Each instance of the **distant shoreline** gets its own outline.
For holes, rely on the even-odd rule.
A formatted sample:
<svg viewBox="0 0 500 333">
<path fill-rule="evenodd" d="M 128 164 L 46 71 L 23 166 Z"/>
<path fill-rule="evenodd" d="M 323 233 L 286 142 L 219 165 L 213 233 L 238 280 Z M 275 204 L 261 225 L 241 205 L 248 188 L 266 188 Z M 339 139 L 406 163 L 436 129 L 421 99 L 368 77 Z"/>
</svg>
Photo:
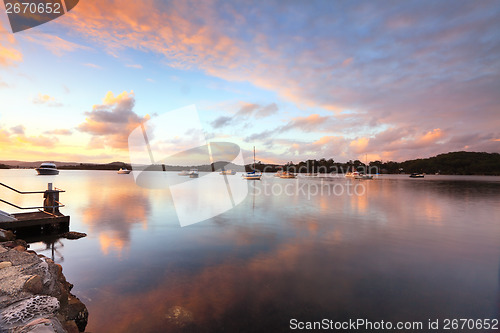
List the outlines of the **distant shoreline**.
<svg viewBox="0 0 500 333">
<path fill-rule="evenodd" d="M 500 153 L 470 152 L 459 151 L 447 153 L 428 158 L 410 160 L 402 162 L 386 161 L 371 161 L 367 165 L 359 160 L 349 161 L 344 163 L 336 162 L 332 159 L 307 160 L 296 163 L 290 162 L 284 165 L 275 164 L 255 163 L 255 169 L 252 163 L 243 166 L 221 161 L 207 165 L 177 166 L 158 164 L 140 167 L 153 171 L 181 171 L 196 168 L 204 173 L 224 168 L 242 172 L 253 170 L 270 173 L 285 170 L 296 173 L 346 173 L 354 170 L 374 174 L 404 174 L 419 173 L 449 175 L 500 175 Z M 115 171 L 122 168 L 133 169 L 130 164 L 123 162 L 115 162 L 103 164 L 64 162 L 55 162 L 60 170 L 106 170 Z M 0 161 L 0 169 L 10 169 L 14 168 L 33 169 L 42 162 Z"/>
</svg>

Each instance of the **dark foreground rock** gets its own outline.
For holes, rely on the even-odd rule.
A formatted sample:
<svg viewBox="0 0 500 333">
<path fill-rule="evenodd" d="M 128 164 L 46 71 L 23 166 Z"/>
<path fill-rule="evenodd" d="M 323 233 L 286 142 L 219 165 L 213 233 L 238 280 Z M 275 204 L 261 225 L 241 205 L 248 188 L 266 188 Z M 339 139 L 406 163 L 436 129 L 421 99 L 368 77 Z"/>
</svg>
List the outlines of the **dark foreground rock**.
<svg viewBox="0 0 500 333">
<path fill-rule="evenodd" d="M 50 259 L 42 255 L 38 255 L 33 251 L 26 251 L 27 245 L 22 239 L 0 243 L 0 332 L 17 333 L 40 332 L 55 332 L 59 333 L 68 332 L 84 332 L 87 323 L 88 311 L 84 304 L 75 296 L 70 293 L 73 286 L 67 282 L 62 272 L 62 266 L 55 263 Z"/>
<path fill-rule="evenodd" d="M 88 236 L 86 235 L 88 234 L 79 232 L 72 231 L 68 232 L 67 232 L 59 236 L 63 237 L 61 238 L 74 239 L 78 239 L 84 237 Z"/>
</svg>

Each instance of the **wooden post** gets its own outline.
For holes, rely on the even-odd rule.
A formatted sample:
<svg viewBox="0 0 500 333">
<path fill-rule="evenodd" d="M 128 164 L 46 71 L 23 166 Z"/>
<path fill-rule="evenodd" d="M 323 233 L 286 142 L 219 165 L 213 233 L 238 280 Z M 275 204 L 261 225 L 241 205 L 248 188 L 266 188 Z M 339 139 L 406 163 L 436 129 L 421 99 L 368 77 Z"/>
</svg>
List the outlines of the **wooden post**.
<svg viewBox="0 0 500 333">
<path fill-rule="evenodd" d="M 53 191 L 52 183 L 48 183 L 48 188 L 44 193 L 44 201 L 43 205 L 44 207 L 44 211 L 45 211 L 49 212 L 51 208 L 52 215 L 53 214 L 59 214 L 58 201 L 59 203 L 59 192 L 54 190 Z"/>
</svg>

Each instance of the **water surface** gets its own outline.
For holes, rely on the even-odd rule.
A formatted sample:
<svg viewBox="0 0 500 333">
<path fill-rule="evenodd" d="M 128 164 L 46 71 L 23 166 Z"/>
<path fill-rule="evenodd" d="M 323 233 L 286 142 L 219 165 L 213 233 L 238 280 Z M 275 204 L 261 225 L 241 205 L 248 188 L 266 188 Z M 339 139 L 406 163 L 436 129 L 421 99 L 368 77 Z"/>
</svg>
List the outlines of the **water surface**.
<svg viewBox="0 0 500 333">
<path fill-rule="evenodd" d="M 365 319 L 376 321 L 420 321 L 427 323 L 429 319 L 460 318 L 499 318 L 500 309 L 500 177 L 464 176 L 427 176 L 423 179 L 413 179 L 400 175 L 385 175 L 369 182 L 335 178 L 304 178 L 285 180 L 266 175 L 261 182 L 254 182 L 245 201 L 226 213 L 200 223 L 180 228 L 169 189 L 145 189 L 135 185 L 132 175 L 121 175 L 108 171 L 78 171 L 62 170 L 58 176 L 36 176 L 34 170 L 0 170 L 0 181 L 23 190 L 41 190 L 49 181 L 68 192 L 61 194 L 61 201 L 67 206 L 61 211 L 71 216 L 70 229 L 87 233 L 88 237 L 78 240 L 59 239 L 54 244 L 54 260 L 62 265 L 67 279 L 75 285 L 73 291 L 89 308 L 88 332 L 141 332 L 176 331 L 225 332 L 289 331 L 289 320 L 296 317 L 299 321 Z M 2 198 L 25 206 L 42 204 L 41 195 L 24 196 L 2 189 Z M 52 251 L 43 242 L 30 245 L 34 249 L 51 257 Z M 173 309 L 182 309 L 181 320 L 172 320 Z M 16 212 L 3 204 L 0 209 Z M 358 193 L 346 193 L 357 186 Z"/>
</svg>

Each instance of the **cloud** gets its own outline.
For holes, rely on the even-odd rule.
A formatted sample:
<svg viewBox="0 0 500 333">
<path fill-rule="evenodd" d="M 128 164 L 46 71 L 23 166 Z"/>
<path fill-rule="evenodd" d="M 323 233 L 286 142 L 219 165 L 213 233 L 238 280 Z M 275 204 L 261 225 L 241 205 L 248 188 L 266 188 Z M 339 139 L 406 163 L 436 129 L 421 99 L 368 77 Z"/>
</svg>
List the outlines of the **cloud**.
<svg viewBox="0 0 500 333">
<path fill-rule="evenodd" d="M 34 99 L 33 97 L 33 103 L 36 104 L 45 104 L 51 107 L 59 107 L 63 105 L 62 103 L 56 102 L 55 98 L 50 96 L 46 94 L 39 93 Z"/>
<path fill-rule="evenodd" d="M 137 115 L 133 110 L 135 103 L 135 96 L 132 90 L 130 93 L 125 91 L 120 94 L 115 96 L 110 90 L 105 96 L 102 104 L 94 105 L 91 111 L 84 113 L 87 117 L 85 121 L 78 126 L 78 130 L 92 135 L 90 146 L 94 148 L 101 148 L 105 146 L 121 149 L 127 148 L 128 144 L 128 136 L 132 130 L 140 124 L 144 119 Z"/>
<path fill-rule="evenodd" d="M 127 64 L 126 67 L 138 69 L 142 69 L 143 67 L 142 65 L 138 64 Z"/>
<path fill-rule="evenodd" d="M 102 67 L 98 65 L 91 63 L 87 63 L 83 64 L 84 66 L 97 69 L 102 69 Z"/>
<path fill-rule="evenodd" d="M 234 117 L 224 116 L 220 116 L 210 123 L 213 128 L 220 128 L 228 125 L 233 121 Z"/>
<path fill-rule="evenodd" d="M 90 48 L 85 46 L 74 43 L 63 39 L 57 36 L 39 32 L 35 34 L 27 34 L 23 35 L 24 39 L 32 43 L 38 44 L 42 46 L 58 57 L 60 57 L 67 53 L 77 51 L 86 50 L 90 50 Z"/>
<path fill-rule="evenodd" d="M 43 132 L 46 134 L 57 135 L 71 135 L 73 132 L 71 130 L 67 129 L 55 129 L 53 130 Z"/>
<path fill-rule="evenodd" d="M 220 128 L 228 126 L 237 124 L 237 123 L 252 117 L 255 117 L 256 119 L 263 118 L 270 116 L 278 112 L 278 107 L 275 102 L 268 105 L 262 106 L 258 104 L 242 102 L 240 102 L 240 107 L 233 117 L 227 116 L 221 116 L 212 121 L 211 124 L 213 128 Z"/>
<path fill-rule="evenodd" d="M 22 61 L 23 57 L 21 52 L 16 48 L 16 41 L 12 33 L 6 29 L 3 25 L 3 21 L 0 21 L 0 67 L 4 67 L 13 66 Z"/>
<path fill-rule="evenodd" d="M 268 105 L 261 108 L 257 110 L 256 114 L 256 118 L 264 118 L 272 115 L 277 113 L 278 111 L 278 106 L 274 103 L 272 103 Z"/>
<path fill-rule="evenodd" d="M 305 111 L 304 119 L 309 116 L 309 108 L 321 108 L 339 116 L 343 110 L 353 111 L 357 117 L 337 117 L 320 125 L 323 131 L 332 130 L 351 137 L 370 137 L 370 146 L 375 134 L 386 128 L 413 128 L 412 146 L 404 140 L 386 143 L 391 147 L 401 147 L 401 156 L 406 155 L 411 146 L 415 155 L 429 151 L 425 144 L 413 141 L 418 135 L 438 128 L 444 131 L 440 140 L 431 145 L 446 149 L 452 147 L 442 140 L 465 134 L 484 132 L 495 133 L 500 126 L 498 115 L 500 80 L 499 34 L 500 28 L 500 7 L 494 2 L 463 2 L 456 6 L 454 2 L 445 1 L 431 5 L 417 1 L 409 1 L 390 8 L 373 3 L 322 3 L 314 7 L 300 2 L 267 2 L 257 7 L 239 2 L 222 4 L 215 0 L 208 0 L 196 5 L 189 2 L 104 2 L 88 0 L 79 5 L 79 10 L 70 12 L 58 24 L 67 25 L 114 55 L 129 49 L 155 53 L 164 57 L 166 64 L 172 68 L 197 70 L 230 82 L 249 82 L 257 87 L 274 92 L 281 98 L 294 103 Z M 290 126 L 309 132 L 315 132 L 313 125 L 291 122 Z M 258 111 L 243 111 L 258 117 Z M 484 144 L 478 141 L 469 146 Z"/>
<path fill-rule="evenodd" d="M 14 127 L 13 127 L 10 129 L 11 133 L 20 135 L 24 135 L 25 129 L 26 128 L 22 125 L 18 125 Z"/>
<path fill-rule="evenodd" d="M 260 107 L 258 104 L 248 103 L 243 103 L 243 104 L 239 110 L 236 114 L 236 115 L 241 116 L 248 116 L 252 115 L 254 111 L 258 109 Z"/>
</svg>

